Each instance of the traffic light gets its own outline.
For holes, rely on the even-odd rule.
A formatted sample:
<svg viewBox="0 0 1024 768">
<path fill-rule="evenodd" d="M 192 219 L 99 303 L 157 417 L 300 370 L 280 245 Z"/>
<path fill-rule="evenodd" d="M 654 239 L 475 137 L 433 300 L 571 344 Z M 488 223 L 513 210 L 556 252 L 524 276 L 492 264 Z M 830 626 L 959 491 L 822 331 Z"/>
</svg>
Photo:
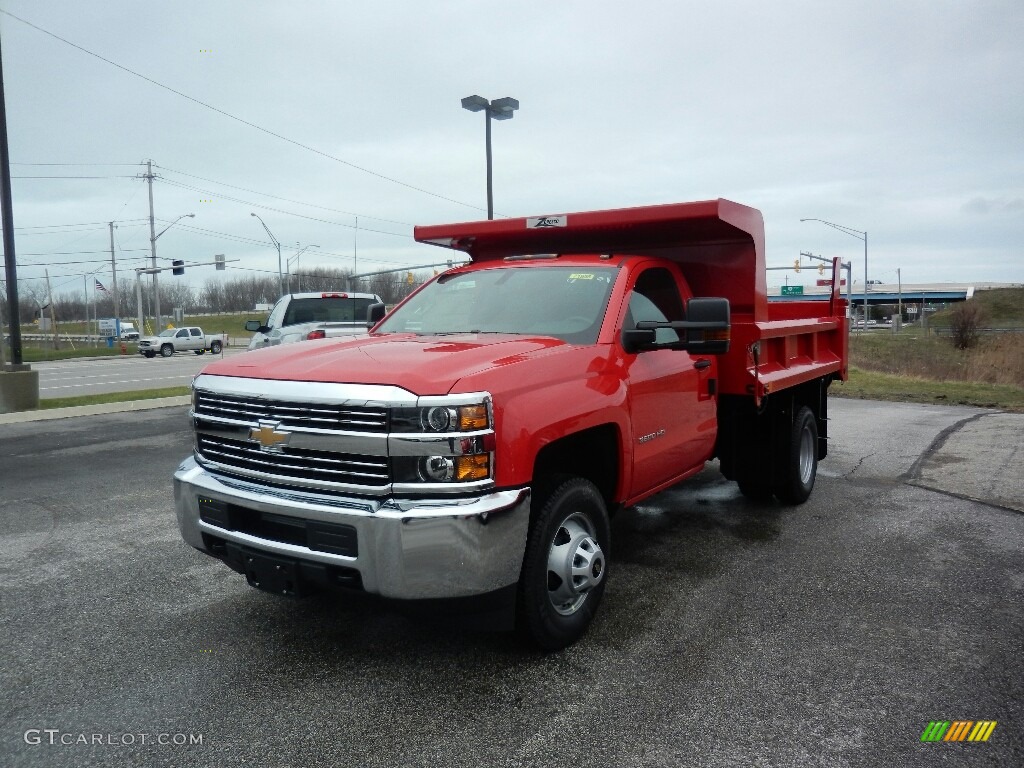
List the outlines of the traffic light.
<svg viewBox="0 0 1024 768">
<path fill-rule="evenodd" d="M 818 269 L 819 275 L 823 275 L 824 273 L 825 265 L 823 264 L 819 264 Z"/>
<path fill-rule="evenodd" d="M 412 272 L 408 272 L 406 280 L 407 284 L 412 285 L 414 282 L 414 276 Z"/>
<path fill-rule="evenodd" d="M 184 260 L 172 260 L 172 274 L 178 276 L 183 275 L 185 271 L 184 264 Z"/>
<path fill-rule="evenodd" d="M 799 258 L 794 261 L 794 271 L 796 272 L 800 272 L 800 262 Z"/>
<path fill-rule="evenodd" d="M 221 271 L 225 270 L 225 254 L 216 254 L 214 258 L 215 258 L 215 269 Z"/>
</svg>

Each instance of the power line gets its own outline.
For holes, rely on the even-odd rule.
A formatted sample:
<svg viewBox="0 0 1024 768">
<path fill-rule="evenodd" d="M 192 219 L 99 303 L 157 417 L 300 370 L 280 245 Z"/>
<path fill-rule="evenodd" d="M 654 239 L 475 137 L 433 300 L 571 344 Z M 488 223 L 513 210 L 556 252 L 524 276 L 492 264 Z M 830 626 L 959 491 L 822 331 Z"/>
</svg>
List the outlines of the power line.
<svg viewBox="0 0 1024 768">
<path fill-rule="evenodd" d="M 189 190 L 258 208 L 321 223 L 353 229 L 357 229 L 361 232 L 369 232 L 411 239 L 413 235 L 385 231 L 362 227 L 357 227 L 352 224 L 327 220 L 293 212 L 233 197 L 161 177 L 156 177 L 163 183 L 180 188 Z"/>
<path fill-rule="evenodd" d="M 108 225 L 106 220 L 101 222 L 93 222 L 60 224 L 14 227 L 15 231 L 19 231 L 24 230 L 63 227 L 73 227 L 97 225 Z M 148 218 L 138 218 L 119 221 L 115 221 L 115 223 L 131 222 L 136 221 L 143 221 L 148 222 Z"/>
<path fill-rule="evenodd" d="M 74 176 L 66 175 L 33 175 L 31 176 L 12 176 L 11 179 L 114 179 L 118 178 L 133 179 L 137 176 L 128 175 L 85 176 L 79 175 Z"/>
<path fill-rule="evenodd" d="M 110 264 L 109 259 L 97 259 L 93 260 L 70 261 L 52 262 L 19 263 L 18 267 L 37 267 L 60 266 L 87 264 Z M 123 261 L 145 261 L 147 257 L 133 257 L 121 259 Z"/>
<path fill-rule="evenodd" d="M 344 214 L 362 218 L 407 226 L 414 226 L 411 223 L 381 218 L 367 215 L 295 200 L 226 183 L 157 165 L 157 168 L 191 178 L 198 179 L 222 186 L 256 194 L 266 197 L 322 210 Z M 213 191 L 207 193 L 214 195 Z"/>
<path fill-rule="evenodd" d="M 25 253 L 18 253 L 17 255 L 19 259 L 23 256 L 45 256 L 68 255 L 105 254 L 109 254 L 109 249 L 103 250 L 78 251 L 72 252 L 47 252 Z M 145 251 L 148 249 L 132 249 L 126 252 L 140 251 Z"/>
<path fill-rule="evenodd" d="M 230 119 L 293 145 L 375 177 L 439 199 L 476 210 L 485 210 L 478 206 L 466 203 L 413 185 L 360 166 L 290 138 L 223 110 L 157 81 L 89 50 L 7 11 L 0 8 L 0 12 L 32 28 L 132 75 Z"/>
<path fill-rule="evenodd" d="M 16 166 L 49 167 L 49 166 L 66 167 L 135 167 L 141 165 L 141 163 L 34 163 L 12 162 L 9 165 Z"/>
</svg>

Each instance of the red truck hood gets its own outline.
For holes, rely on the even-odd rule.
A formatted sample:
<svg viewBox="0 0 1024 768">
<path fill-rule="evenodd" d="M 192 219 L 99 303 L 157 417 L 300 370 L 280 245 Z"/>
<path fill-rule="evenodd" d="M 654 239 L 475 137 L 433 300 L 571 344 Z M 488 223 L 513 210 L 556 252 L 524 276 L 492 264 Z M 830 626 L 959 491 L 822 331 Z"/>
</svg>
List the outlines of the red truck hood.
<svg viewBox="0 0 1024 768">
<path fill-rule="evenodd" d="M 395 334 L 354 339 L 333 339 L 303 342 L 247 352 L 210 364 L 203 370 L 204 374 L 283 380 L 392 385 L 401 387 L 418 395 L 447 394 L 460 379 L 482 371 L 525 361 L 573 347 L 558 339 L 499 334 L 458 334 L 446 336 L 418 336 L 414 334 Z"/>
</svg>

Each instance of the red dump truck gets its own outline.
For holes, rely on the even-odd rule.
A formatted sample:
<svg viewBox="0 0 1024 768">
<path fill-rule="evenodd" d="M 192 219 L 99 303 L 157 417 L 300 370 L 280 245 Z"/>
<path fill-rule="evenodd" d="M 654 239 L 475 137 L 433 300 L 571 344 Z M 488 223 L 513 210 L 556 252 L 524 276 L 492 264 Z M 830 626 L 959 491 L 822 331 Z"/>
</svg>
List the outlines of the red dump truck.
<svg viewBox="0 0 1024 768">
<path fill-rule="evenodd" d="M 547 650 L 565 647 L 585 633 L 609 580 L 609 516 L 703 470 L 709 459 L 749 497 L 799 505 L 812 492 L 818 461 L 827 456 L 827 387 L 847 374 L 847 318 L 835 281 L 828 301 L 767 302 L 763 223 L 760 211 L 725 200 L 417 227 L 416 240 L 461 251 L 471 260 L 425 284 L 385 317 L 383 304 L 370 308 L 370 335 L 255 351 L 208 365 L 193 383 L 194 452 L 174 473 L 178 523 L 186 542 L 244 574 L 252 586 L 289 596 L 324 587 L 358 590 L 422 606 L 485 613 Z"/>
</svg>

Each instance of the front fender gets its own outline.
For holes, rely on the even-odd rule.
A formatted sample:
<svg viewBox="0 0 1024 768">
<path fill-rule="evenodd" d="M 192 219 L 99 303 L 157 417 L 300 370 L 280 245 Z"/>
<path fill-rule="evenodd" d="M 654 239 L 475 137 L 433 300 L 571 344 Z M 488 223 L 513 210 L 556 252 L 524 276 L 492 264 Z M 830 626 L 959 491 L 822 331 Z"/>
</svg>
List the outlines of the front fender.
<svg viewBox="0 0 1024 768">
<path fill-rule="evenodd" d="M 562 438 L 594 427 L 614 425 L 619 441 L 618 457 L 620 482 L 627 488 L 631 478 L 628 436 L 632 433 L 629 427 L 627 391 L 621 368 L 602 356 L 595 356 L 579 368 L 569 367 L 565 375 L 552 377 L 548 367 L 545 376 L 530 376 L 526 370 L 504 376 L 505 386 L 488 387 L 493 397 L 496 437 L 495 479 L 498 487 L 513 487 L 529 484 L 532 479 L 536 458 L 544 447 Z M 517 381 L 517 386 L 510 388 L 506 385 L 509 380 Z"/>
</svg>

